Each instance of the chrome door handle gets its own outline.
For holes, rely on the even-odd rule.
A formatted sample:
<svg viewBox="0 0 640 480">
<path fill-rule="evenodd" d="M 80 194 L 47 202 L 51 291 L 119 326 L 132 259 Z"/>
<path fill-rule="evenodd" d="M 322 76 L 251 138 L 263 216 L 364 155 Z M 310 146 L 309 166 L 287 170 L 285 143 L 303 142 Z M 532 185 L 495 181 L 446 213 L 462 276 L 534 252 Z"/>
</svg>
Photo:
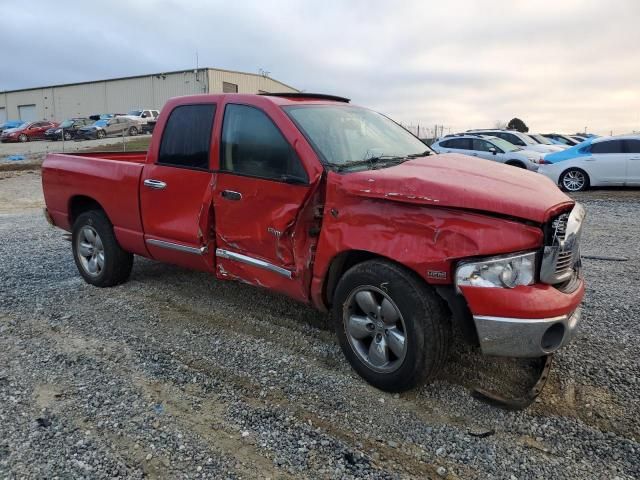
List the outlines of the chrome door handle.
<svg viewBox="0 0 640 480">
<path fill-rule="evenodd" d="M 221 196 L 226 199 L 231 200 L 238 201 L 242 199 L 242 194 L 239 192 L 229 190 L 225 190 L 221 192 Z"/>
<path fill-rule="evenodd" d="M 159 180 L 151 179 L 145 179 L 143 183 L 144 185 L 145 186 L 154 189 L 163 189 L 168 185 L 164 182 Z"/>
</svg>

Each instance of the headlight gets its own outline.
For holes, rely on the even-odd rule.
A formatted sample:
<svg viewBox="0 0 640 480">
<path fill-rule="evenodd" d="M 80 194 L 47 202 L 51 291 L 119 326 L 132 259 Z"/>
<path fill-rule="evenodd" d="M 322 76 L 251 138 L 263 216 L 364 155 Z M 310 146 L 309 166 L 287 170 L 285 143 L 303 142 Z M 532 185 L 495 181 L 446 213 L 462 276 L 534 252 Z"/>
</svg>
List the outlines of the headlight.
<svg viewBox="0 0 640 480">
<path fill-rule="evenodd" d="M 507 256 L 493 257 L 471 262 L 460 264 L 456 271 L 456 286 L 469 286 L 499 288 L 513 288 L 519 285 L 532 285 L 535 281 L 536 252 Z"/>
</svg>

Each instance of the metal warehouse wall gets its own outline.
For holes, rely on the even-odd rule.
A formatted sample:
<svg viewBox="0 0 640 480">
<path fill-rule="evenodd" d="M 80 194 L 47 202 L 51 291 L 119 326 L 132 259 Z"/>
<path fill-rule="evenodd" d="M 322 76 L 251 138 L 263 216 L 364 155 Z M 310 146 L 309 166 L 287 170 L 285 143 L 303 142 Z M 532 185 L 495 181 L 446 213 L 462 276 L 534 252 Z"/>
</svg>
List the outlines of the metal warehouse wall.
<svg viewBox="0 0 640 480">
<path fill-rule="evenodd" d="M 238 93 L 281 92 L 298 92 L 298 90 L 288 86 L 274 79 L 260 75 L 249 74 L 237 72 L 232 72 L 223 70 L 209 69 L 209 93 L 223 93 L 223 83 L 227 82 L 238 86 Z"/>
<path fill-rule="evenodd" d="M 223 93 L 223 82 L 238 85 L 238 93 L 279 92 L 298 92 L 296 90 L 270 78 L 257 75 L 213 69 L 200 69 L 197 73 L 192 70 L 162 74 L 156 74 L 140 77 L 108 80 L 79 84 L 0 93 L 0 112 L 8 119 L 19 119 L 19 106 L 35 105 L 35 119 L 61 120 L 72 117 L 103 113 L 124 113 L 138 107 L 160 109 L 169 98 L 177 96 L 201 93 Z"/>
</svg>

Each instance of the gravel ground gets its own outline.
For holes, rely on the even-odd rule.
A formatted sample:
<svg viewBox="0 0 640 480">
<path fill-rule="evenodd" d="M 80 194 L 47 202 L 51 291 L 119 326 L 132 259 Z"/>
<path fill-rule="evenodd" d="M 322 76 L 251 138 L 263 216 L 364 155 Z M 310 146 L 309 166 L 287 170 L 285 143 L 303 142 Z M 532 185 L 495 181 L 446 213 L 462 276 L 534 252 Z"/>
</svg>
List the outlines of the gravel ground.
<svg viewBox="0 0 640 480">
<path fill-rule="evenodd" d="M 638 370 L 640 331 L 638 299 L 640 219 L 637 214 L 640 191 L 596 191 L 581 195 L 589 216 L 582 246 L 588 287 L 581 329 L 574 343 L 557 355 L 549 382 L 539 399 L 525 412 L 504 411 L 472 399 L 469 388 L 485 374 L 486 359 L 464 348 L 453 349 L 449 366 L 436 383 L 399 395 L 385 394 L 366 385 L 347 365 L 324 315 L 278 296 L 240 284 L 217 281 L 211 276 L 137 258 L 130 282 L 116 288 L 100 289 L 85 284 L 75 270 L 69 243 L 41 217 L 38 173 L 22 172 L 0 178 L 0 355 L 0 478 L 112 478 L 116 476 L 136 478 L 558 478 L 640 478 L 640 377 Z M 11 190 L 28 198 L 18 207 L 7 205 Z M 590 256 L 619 257 L 627 261 L 601 260 Z"/>
</svg>

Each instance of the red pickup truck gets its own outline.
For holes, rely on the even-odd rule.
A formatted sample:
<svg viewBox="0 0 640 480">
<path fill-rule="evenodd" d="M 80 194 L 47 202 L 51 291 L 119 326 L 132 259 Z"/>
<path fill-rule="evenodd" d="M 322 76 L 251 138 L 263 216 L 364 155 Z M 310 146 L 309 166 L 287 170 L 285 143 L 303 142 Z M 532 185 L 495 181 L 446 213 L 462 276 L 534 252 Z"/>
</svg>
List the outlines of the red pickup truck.
<svg viewBox="0 0 640 480">
<path fill-rule="evenodd" d="M 489 355 L 544 358 L 570 341 L 579 319 L 584 288 L 580 265 L 579 240 L 586 211 L 543 176 L 521 169 L 456 154 L 436 154 L 406 130 L 383 115 L 350 104 L 347 99 L 319 94 L 190 95 L 170 100 L 161 113 L 147 153 L 49 154 L 43 164 L 42 176 L 47 218 L 54 225 L 72 233 L 73 255 L 80 273 L 88 283 L 105 288 L 124 282 L 131 272 L 134 254 L 211 273 L 221 280 L 236 280 L 276 291 L 332 314 L 341 347 L 354 369 L 371 384 L 384 390 L 399 391 L 433 378 L 445 360 L 454 322 L 467 340 Z"/>
</svg>

